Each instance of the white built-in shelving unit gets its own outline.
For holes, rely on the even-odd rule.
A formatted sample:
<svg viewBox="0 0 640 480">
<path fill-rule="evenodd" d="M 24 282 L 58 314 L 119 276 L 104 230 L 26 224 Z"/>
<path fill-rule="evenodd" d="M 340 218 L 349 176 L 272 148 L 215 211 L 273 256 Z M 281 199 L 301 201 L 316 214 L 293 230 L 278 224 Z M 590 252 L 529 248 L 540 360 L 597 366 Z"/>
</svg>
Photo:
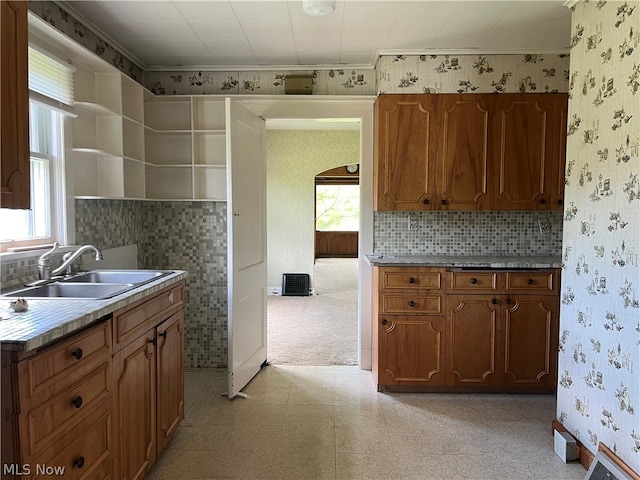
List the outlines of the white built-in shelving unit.
<svg viewBox="0 0 640 480">
<path fill-rule="evenodd" d="M 119 72 L 98 72 L 76 63 L 75 84 L 75 105 L 78 116 L 73 122 L 73 163 L 75 196 L 83 198 L 111 198 L 173 200 L 205 200 L 226 201 L 226 142 L 224 98 L 207 96 L 156 96 L 130 78 Z"/>
</svg>

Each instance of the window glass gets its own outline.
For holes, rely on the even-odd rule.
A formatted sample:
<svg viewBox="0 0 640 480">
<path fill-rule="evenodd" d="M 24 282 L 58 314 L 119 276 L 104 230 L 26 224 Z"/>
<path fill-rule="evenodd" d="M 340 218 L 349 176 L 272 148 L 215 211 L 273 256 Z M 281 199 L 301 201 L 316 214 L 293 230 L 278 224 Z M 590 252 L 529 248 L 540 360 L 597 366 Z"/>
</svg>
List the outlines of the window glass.
<svg viewBox="0 0 640 480">
<path fill-rule="evenodd" d="M 316 185 L 316 230 L 321 231 L 358 231 L 359 227 L 359 207 L 360 189 L 359 185 Z"/>
</svg>

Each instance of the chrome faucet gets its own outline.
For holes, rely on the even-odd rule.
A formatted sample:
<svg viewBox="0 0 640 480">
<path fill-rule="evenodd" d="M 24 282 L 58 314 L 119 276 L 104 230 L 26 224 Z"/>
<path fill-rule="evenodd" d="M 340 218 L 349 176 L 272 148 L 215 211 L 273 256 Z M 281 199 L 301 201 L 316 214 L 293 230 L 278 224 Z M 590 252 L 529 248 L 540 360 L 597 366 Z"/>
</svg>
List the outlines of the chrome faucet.
<svg viewBox="0 0 640 480">
<path fill-rule="evenodd" d="M 58 242 L 55 242 L 52 249 L 48 251 L 38 258 L 39 280 L 49 280 L 53 276 L 60 275 L 66 268 L 71 274 L 71 265 L 76 259 L 88 250 L 93 250 L 96 254 L 95 259 L 98 261 L 103 259 L 102 252 L 96 247 L 92 245 L 86 245 L 82 246 L 73 252 L 69 252 L 64 255 L 62 264 L 57 268 L 53 270 L 51 268 L 51 262 L 50 255 L 56 251 L 59 246 Z"/>
</svg>

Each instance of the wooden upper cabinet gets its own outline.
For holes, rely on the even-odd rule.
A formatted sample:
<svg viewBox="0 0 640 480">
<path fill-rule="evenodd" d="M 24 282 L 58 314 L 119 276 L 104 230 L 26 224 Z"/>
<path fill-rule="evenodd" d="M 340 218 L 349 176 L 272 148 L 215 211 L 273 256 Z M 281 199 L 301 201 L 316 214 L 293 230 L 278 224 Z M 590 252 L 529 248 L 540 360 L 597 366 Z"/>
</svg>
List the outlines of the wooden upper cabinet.
<svg viewBox="0 0 640 480">
<path fill-rule="evenodd" d="M 380 95 L 376 103 L 376 158 L 375 171 L 377 190 L 374 208 L 378 210 L 400 210 L 411 211 L 432 209 L 434 202 L 434 179 L 435 169 L 437 96 L 429 95 Z"/>
<path fill-rule="evenodd" d="M 28 84 L 28 31 L 27 14 L 28 2 L 20 1 L 1 1 L 0 6 L 0 165 L 0 208 L 30 209 L 29 107 Z"/>
<path fill-rule="evenodd" d="M 436 198 L 436 208 L 458 210 L 475 210 L 489 207 L 488 189 L 489 173 L 488 169 L 489 151 L 488 137 L 489 133 L 489 112 L 486 104 L 492 97 L 473 95 L 441 95 L 440 100 L 439 120 L 440 124 L 440 134 L 437 163 Z"/>
<path fill-rule="evenodd" d="M 552 198 L 551 209 L 563 211 L 564 201 L 565 179 L 566 157 L 567 125 L 568 113 L 568 94 L 555 94 L 555 100 L 554 131 L 554 144 L 553 159 L 554 175 L 552 185 Z"/>
<path fill-rule="evenodd" d="M 496 103 L 493 110 L 492 140 L 494 153 L 492 178 L 494 183 L 493 205 L 495 210 L 524 210 L 549 209 L 551 204 L 552 188 L 554 169 L 553 161 L 554 151 L 553 147 L 554 133 L 553 129 L 555 96 L 546 94 L 503 94 L 495 97 Z"/>
</svg>

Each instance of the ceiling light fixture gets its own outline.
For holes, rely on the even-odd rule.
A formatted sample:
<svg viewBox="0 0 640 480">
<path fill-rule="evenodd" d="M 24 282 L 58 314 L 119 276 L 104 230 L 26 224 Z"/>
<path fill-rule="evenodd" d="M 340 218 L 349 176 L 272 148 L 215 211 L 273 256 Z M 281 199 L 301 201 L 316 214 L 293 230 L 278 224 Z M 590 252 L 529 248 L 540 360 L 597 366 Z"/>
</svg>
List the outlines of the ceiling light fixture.
<svg viewBox="0 0 640 480">
<path fill-rule="evenodd" d="M 335 8 L 335 0 L 303 0 L 302 4 L 303 10 L 307 15 L 312 16 L 325 16 L 330 14 L 334 12 Z"/>
</svg>

